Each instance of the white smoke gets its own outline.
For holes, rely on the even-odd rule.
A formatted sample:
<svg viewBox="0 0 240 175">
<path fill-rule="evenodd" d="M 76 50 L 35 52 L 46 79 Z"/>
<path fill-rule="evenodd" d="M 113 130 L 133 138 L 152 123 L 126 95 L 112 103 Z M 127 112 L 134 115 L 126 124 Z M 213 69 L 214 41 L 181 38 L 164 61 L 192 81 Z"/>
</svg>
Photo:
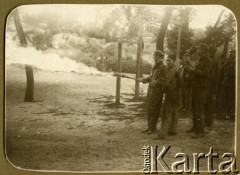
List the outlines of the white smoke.
<svg viewBox="0 0 240 175">
<path fill-rule="evenodd" d="M 54 53 L 50 53 L 46 51 L 40 51 L 31 46 L 27 47 L 21 47 L 17 45 L 17 41 L 12 40 L 11 37 L 7 36 L 6 39 L 5 57 L 6 63 L 7 65 L 16 64 L 21 64 L 25 65 L 26 64 L 34 66 L 40 69 L 51 71 L 52 71 L 75 72 L 85 74 L 99 74 L 103 75 L 107 73 L 104 73 L 100 72 L 96 69 L 92 67 L 88 67 L 88 66 L 82 63 L 78 63 L 75 61 L 67 57 L 60 57 L 58 54 Z"/>
</svg>

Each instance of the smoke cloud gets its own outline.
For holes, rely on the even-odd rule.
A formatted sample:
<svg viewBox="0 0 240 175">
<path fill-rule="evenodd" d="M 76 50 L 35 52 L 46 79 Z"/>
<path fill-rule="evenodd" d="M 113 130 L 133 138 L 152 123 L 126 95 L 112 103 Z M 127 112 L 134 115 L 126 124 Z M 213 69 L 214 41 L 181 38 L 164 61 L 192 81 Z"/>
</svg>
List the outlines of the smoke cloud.
<svg viewBox="0 0 240 175">
<path fill-rule="evenodd" d="M 47 51 L 43 51 L 37 50 L 33 47 L 32 46 L 26 47 L 21 47 L 17 45 L 17 41 L 15 41 L 9 37 L 6 37 L 6 48 L 5 53 L 6 61 L 6 65 L 17 64 L 24 64 L 22 65 L 28 64 L 36 67 L 43 70 L 53 71 L 74 72 L 84 74 L 91 74 L 104 75 L 108 73 L 103 73 L 92 67 L 88 67 L 88 66 L 82 63 L 79 63 L 67 57 L 60 57 L 58 54 L 54 53 L 50 53 Z"/>
</svg>

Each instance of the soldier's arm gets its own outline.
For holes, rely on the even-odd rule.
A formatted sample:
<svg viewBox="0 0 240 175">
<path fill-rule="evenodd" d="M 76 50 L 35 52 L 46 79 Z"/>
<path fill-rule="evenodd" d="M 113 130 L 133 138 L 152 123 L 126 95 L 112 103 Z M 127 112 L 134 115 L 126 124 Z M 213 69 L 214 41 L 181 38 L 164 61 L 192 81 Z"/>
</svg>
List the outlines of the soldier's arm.
<svg viewBox="0 0 240 175">
<path fill-rule="evenodd" d="M 152 82 L 151 81 L 151 76 L 150 76 L 146 78 L 137 78 L 138 81 L 143 83 L 144 84 Z"/>
<path fill-rule="evenodd" d="M 212 62 L 209 62 L 208 65 L 207 63 L 203 69 L 199 69 L 197 68 L 193 69 L 193 73 L 203 77 L 210 78 L 211 76 Z"/>
<path fill-rule="evenodd" d="M 151 81 L 150 84 L 150 86 L 155 88 L 160 87 L 162 87 L 165 79 L 165 75 L 164 70 L 162 67 L 157 73 L 156 79 Z"/>
<path fill-rule="evenodd" d="M 152 79 L 152 75 L 148 76 L 148 77 L 143 79 L 143 83 L 150 83 Z"/>
<path fill-rule="evenodd" d="M 180 71 L 182 70 L 178 69 L 176 72 L 175 76 L 176 78 L 176 86 L 179 88 L 183 87 L 183 81 L 181 79 L 181 75 L 180 77 L 181 72 Z"/>
</svg>

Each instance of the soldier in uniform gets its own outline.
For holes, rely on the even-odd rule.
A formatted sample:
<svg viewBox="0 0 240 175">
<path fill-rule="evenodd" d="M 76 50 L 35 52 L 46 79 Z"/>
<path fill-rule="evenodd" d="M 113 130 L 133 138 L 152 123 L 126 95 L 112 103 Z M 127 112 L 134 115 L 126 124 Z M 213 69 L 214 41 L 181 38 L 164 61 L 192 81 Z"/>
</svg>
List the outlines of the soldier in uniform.
<svg viewBox="0 0 240 175">
<path fill-rule="evenodd" d="M 163 64 L 164 53 L 161 51 L 158 50 L 154 52 L 154 58 L 155 64 L 152 70 L 152 74 L 149 77 L 145 78 L 139 78 L 138 81 L 145 83 L 149 83 L 147 98 L 149 99 L 147 99 L 148 105 L 147 103 L 148 111 L 148 126 L 147 130 L 143 131 L 144 132 L 148 133 L 146 134 L 151 134 L 155 132 L 157 123 L 160 113 L 160 111 L 162 103 L 163 96 L 162 85 L 163 80 L 164 82 L 165 74 L 165 68 Z"/>
<path fill-rule="evenodd" d="M 190 50 L 186 51 L 182 60 L 181 59 L 181 63 L 179 71 L 181 83 L 181 89 L 182 89 L 181 93 L 185 93 L 185 102 L 182 102 L 183 105 L 184 103 L 187 110 L 191 110 L 192 104 L 192 73 L 187 70 L 189 69 L 187 69 L 189 66 L 193 68 L 195 68 L 197 60 L 196 51 L 197 51 L 197 47 L 194 47 Z"/>
<path fill-rule="evenodd" d="M 202 43 L 198 47 L 197 54 L 199 58 L 195 68 L 194 68 L 190 66 L 188 67 L 188 71 L 192 72 L 192 109 L 193 121 L 193 125 L 191 129 L 186 132 L 191 133 L 195 133 L 196 135 L 192 137 L 197 138 L 199 138 L 204 136 L 205 119 L 204 114 L 206 103 L 208 93 L 210 85 L 211 75 L 210 75 L 212 68 L 212 62 L 209 57 L 208 54 L 208 47 L 207 45 Z"/>
<path fill-rule="evenodd" d="M 234 120 L 235 106 L 235 66 L 236 52 L 235 50 L 231 50 L 228 54 L 227 59 L 227 61 L 223 68 L 223 89 L 224 105 L 223 109 L 224 107 L 225 118 Z"/>
<path fill-rule="evenodd" d="M 212 45 L 209 48 L 209 56 L 212 62 L 212 68 L 211 73 L 209 91 L 207 97 L 205 109 L 205 126 L 210 127 L 212 126 L 213 122 L 214 105 L 215 103 L 214 99 L 217 91 L 218 79 L 218 62 L 216 60 L 215 55 L 216 51 L 216 47 Z"/>
<path fill-rule="evenodd" d="M 176 54 L 170 54 L 165 60 L 166 67 L 167 71 L 165 80 L 163 84 L 164 99 L 163 104 L 163 112 L 160 132 L 157 138 L 155 139 L 160 139 L 160 140 L 164 139 L 167 135 L 175 135 L 177 134 L 178 120 L 178 110 L 180 102 L 180 85 L 179 74 L 175 65 L 176 58 Z"/>
<path fill-rule="evenodd" d="M 179 73 L 181 74 L 182 78 L 182 85 L 183 85 L 181 89 L 182 103 L 182 108 L 180 109 L 185 109 L 190 110 L 191 108 L 191 73 L 186 70 L 185 68 L 185 64 L 188 63 L 190 64 L 190 61 L 192 61 L 190 57 L 190 55 L 189 51 L 186 51 L 181 62 L 181 67 L 180 65 Z"/>
</svg>

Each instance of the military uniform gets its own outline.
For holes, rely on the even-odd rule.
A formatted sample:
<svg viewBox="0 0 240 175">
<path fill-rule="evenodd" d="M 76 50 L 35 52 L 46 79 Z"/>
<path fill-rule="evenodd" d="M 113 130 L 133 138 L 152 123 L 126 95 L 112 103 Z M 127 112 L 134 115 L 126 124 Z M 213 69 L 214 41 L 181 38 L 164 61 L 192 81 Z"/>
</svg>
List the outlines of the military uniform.
<svg viewBox="0 0 240 175">
<path fill-rule="evenodd" d="M 214 118 L 213 120 L 214 105 L 214 95 L 215 97 L 217 92 L 218 78 L 218 62 L 217 62 L 215 57 L 212 57 L 211 62 L 212 60 L 212 65 L 210 81 L 209 90 L 207 96 L 206 104 L 205 109 L 205 125 L 209 127 L 211 127 L 213 123 Z"/>
<path fill-rule="evenodd" d="M 191 108 L 191 73 L 188 71 L 183 67 L 180 69 L 180 73 L 182 77 L 182 82 L 183 80 L 182 84 L 183 84 L 181 91 L 182 101 L 182 109 L 186 109 L 190 110 Z"/>
<path fill-rule="evenodd" d="M 209 91 L 211 76 L 212 65 L 212 61 L 207 57 L 200 59 L 199 61 L 196 65 L 195 69 L 193 70 L 192 85 L 192 106 L 193 122 L 193 126 L 192 130 L 198 134 L 204 134 L 205 120 L 204 113 L 206 105 L 207 96 Z"/>
<path fill-rule="evenodd" d="M 228 117 L 232 117 L 232 119 L 233 119 L 235 111 L 235 64 L 229 61 L 224 65 L 223 70 L 223 97 L 224 101 L 223 108 L 225 109 L 224 112 Z"/>
<path fill-rule="evenodd" d="M 156 129 L 157 122 L 160 114 L 160 110 L 162 105 L 163 93 L 162 88 L 162 84 L 165 78 L 165 67 L 162 62 L 158 62 L 158 63 L 154 65 L 151 76 L 148 77 L 145 82 L 148 82 L 149 84 L 147 98 L 148 116 L 148 130 L 151 131 L 155 131 Z"/>
<path fill-rule="evenodd" d="M 161 128 L 160 132 L 159 137 L 164 137 L 168 134 L 173 135 L 177 134 L 178 120 L 178 110 L 180 102 L 180 92 L 179 85 L 180 87 L 179 76 L 176 66 L 174 66 L 168 69 L 167 68 L 167 72 L 165 80 L 163 86 L 163 90 L 165 98 L 164 97 L 163 106 L 163 112 L 162 119 Z"/>
<path fill-rule="evenodd" d="M 192 102 L 192 73 L 187 70 L 186 68 L 187 65 L 194 68 L 196 65 L 196 60 L 193 60 L 194 56 L 196 57 L 196 55 L 193 55 L 188 58 L 185 63 L 184 59 L 183 62 L 179 70 L 179 75 L 180 73 L 182 88 L 181 86 L 182 103 L 182 108 L 186 108 L 187 110 L 191 110 Z M 186 62 L 187 64 L 186 66 Z"/>
</svg>

